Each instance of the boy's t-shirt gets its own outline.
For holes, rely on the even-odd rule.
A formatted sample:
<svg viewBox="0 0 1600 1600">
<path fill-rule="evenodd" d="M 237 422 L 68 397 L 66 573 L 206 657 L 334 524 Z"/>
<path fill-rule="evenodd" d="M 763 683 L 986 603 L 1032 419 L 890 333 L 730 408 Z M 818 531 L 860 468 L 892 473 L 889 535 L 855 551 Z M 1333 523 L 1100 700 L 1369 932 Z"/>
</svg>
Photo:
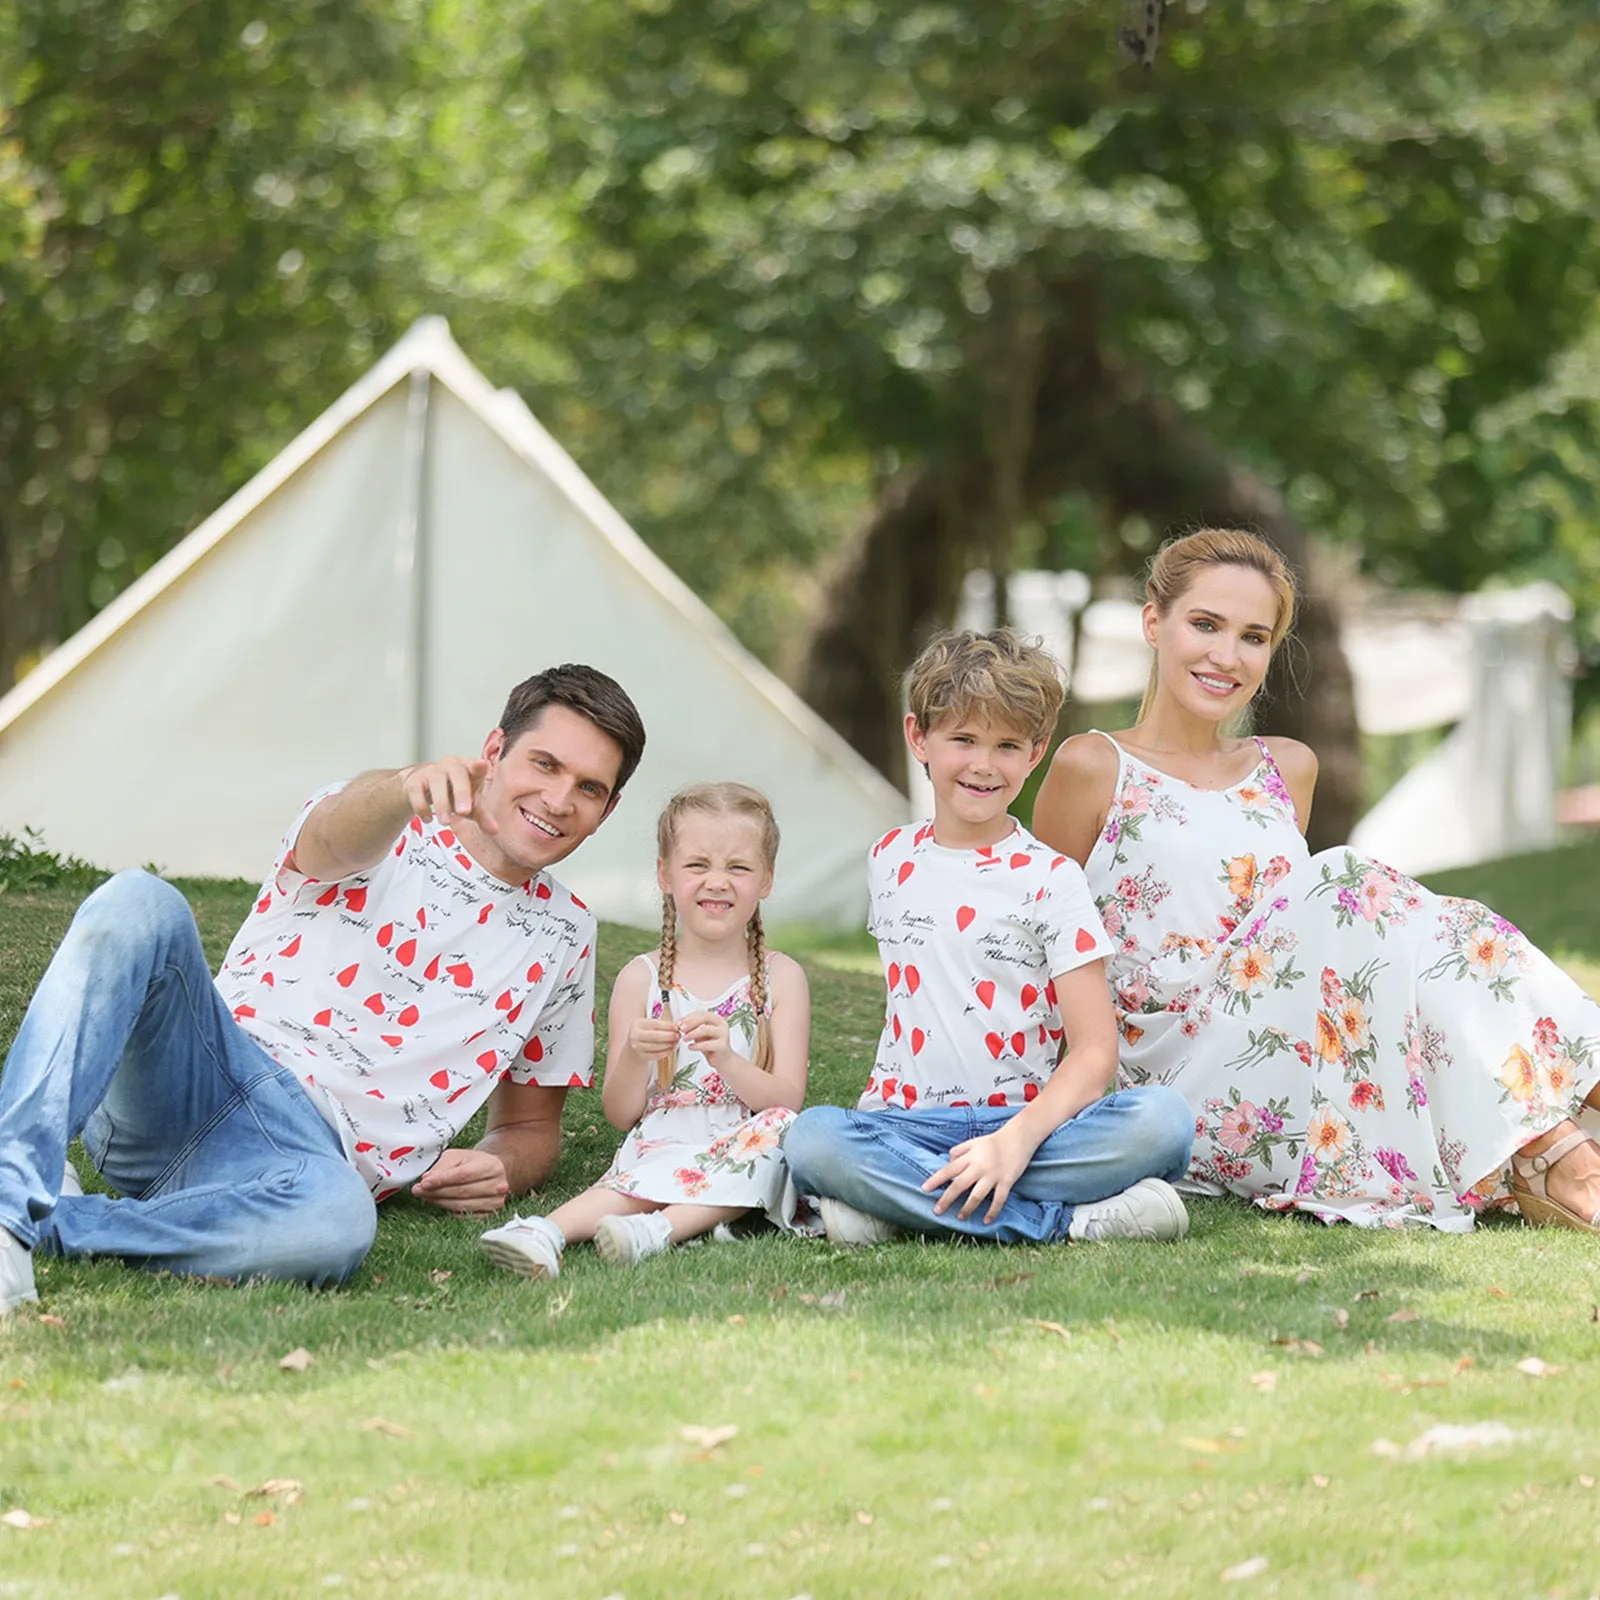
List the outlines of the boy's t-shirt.
<svg viewBox="0 0 1600 1600">
<path fill-rule="evenodd" d="M 337 784 L 310 797 L 282 842 L 273 871 L 228 951 L 215 982 L 236 1020 L 277 1062 L 297 1076 L 379 1201 L 427 1171 L 503 1078 L 518 1084 L 588 1087 L 593 1078 L 595 916 L 544 871 L 517 885 L 501 881 L 475 862 L 444 821 L 413 819 L 377 866 L 333 883 L 305 877 L 289 863 L 300 828 L 312 809 Z"/>
<path fill-rule="evenodd" d="M 857 1109 L 969 1106 L 1019 1106 L 1034 1098 L 1056 1068 L 1063 1036 L 1052 977 L 1113 954 L 1081 868 L 1071 858 L 1049 849 L 1020 826 L 998 845 L 984 849 L 952 849 L 935 843 L 932 822 L 893 830 L 872 847 L 868 858 L 869 930 L 878 942 L 887 984 L 887 1016 L 874 1067 Z"/>
</svg>

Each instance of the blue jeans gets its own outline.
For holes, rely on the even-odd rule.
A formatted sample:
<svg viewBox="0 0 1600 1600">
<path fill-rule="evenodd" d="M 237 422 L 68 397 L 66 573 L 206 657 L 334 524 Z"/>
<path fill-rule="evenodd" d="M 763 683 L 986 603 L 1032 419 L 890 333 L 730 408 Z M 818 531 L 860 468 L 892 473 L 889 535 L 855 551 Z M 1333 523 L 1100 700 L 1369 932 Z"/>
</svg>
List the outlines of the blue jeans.
<svg viewBox="0 0 1600 1600">
<path fill-rule="evenodd" d="M 212 981 L 191 911 L 179 891 L 144 872 L 125 872 L 100 887 L 83 903 L 36 991 L 0 1076 L 0 1225 L 28 1247 L 65 1256 L 112 1256 L 146 1268 L 230 1279 L 298 1279 L 318 1286 L 341 1282 L 357 1269 L 375 1237 L 376 1211 L 370 1192 L 297 1079 L 238 1027 Z M 93 1163 L 124 1198 L 58 1196 L 68 1143 L 80 1132 Z"/>
<path fill-rule="evenodd" d="M 961 1200 L 940 1216 L 933 1213 L 941 1192 L 923 1193 L 921 1185 L 947 1163 L 953 1145 L 996 1131 L 1015 1113 L 1015 1108 L 942 1108 L 923 1111 L 859 1111 L 820 1105 L 803 1111 L 787 1131 L 783 1149 L 797 1190 L 808 1195 L 831 1197 L 906 1229 L 930 1235 L 953 1234 L 1004 1244 L 1053 1242 L 1066 1238 L 1076 1205 L 1110 1197 L 1149 1176 L 1175 1181 L 1186 1174 L 1194 1130 L 1194 1114 L 1180 1093 L 1161 1085 L 1119 1090 L 1089 1105 L 1048 1136 L 1018 1179 L 994 1223 L 986 1223 L 987 1199 L 964 1221 L 958 1216 Z"/>
</svg>

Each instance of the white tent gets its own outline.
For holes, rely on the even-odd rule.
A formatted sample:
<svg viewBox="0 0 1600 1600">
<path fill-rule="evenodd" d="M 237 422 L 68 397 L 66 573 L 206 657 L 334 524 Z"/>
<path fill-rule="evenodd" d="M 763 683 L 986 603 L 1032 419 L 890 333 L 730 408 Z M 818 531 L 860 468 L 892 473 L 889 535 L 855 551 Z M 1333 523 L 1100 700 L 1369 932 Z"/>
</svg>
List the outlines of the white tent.
<svg viewBox="0 0 1600 1600">
<path fill-rule="evenodd" d="M 685 782 L 722 778 L 753 782 L 772 798 L 784 835 L 771 919 L 858 926 L 865 911 L 863 852 L 878 834 L 906 818 L 908 802 L 751 655 L 647 548 L 513 392 L 496 392 L 454 344 L 442 319 L 426 319 L 239 492 L 0 701 L 0 830 L 40 829 L 48 847 L 116 868 L 153 862 L 172 874 L 260 877 L 304 796 L 340 776 L 450 753 L 476 755 L 512 684 L 551 663 L 585 660 L 617 677 L 637 701 L 650 735 L 645 758 L 618 811 L 558 872 L 601 916 L 650 924 L 660 915 L 653 868 L 655 816 L 666 795 Z"/>
</svg>

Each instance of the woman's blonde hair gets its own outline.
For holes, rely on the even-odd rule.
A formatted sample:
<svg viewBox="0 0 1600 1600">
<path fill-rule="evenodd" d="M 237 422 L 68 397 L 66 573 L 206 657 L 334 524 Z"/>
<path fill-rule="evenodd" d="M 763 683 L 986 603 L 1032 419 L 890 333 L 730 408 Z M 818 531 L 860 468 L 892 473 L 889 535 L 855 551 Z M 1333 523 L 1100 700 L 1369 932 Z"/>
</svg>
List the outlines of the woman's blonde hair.
<svg viewBox="0 0 1600 1600">
<path fill-rule="evenodd" d="M 1292 573 L 1278 550 L 1263 537 L 1243 530 L 1225 529 L 1200 529 L 1165 542 L 1152 561 L 1145 587 L 1145 598 L 1164 617 L 1181 600 L 1203 570 L 1218 566 L 1236 566 L 1260 573 L 1272 587 L 1278 602 L 1278 612 L 1271 634 L 1270 646 L 1274 652 L 1293 626 L 1297 590 Z M 1136 721 L 1143 722 L 1153 706 L 1158 680 L 1158 663 L 1153 662 Z"/>
<path fill-rule="evenodd" d="M 758 789 L 732 781 L 691 785 L 677 791 L 668 801 L 658 820 L 658 858 L 666 862 L 676 845 L 679 824 L 686 814 L 747 818 L 759 825 L 761 861 L 769 873 L 774 868 L 781 836 L 770 802 Z M 765 937 L 759 903 L 747 926 L 751 1002 L 757 1018 L 753 1066 L 771 1072 L 770 999 L 767 988 Z M 664 1013 L 670 1014 L 669 992 L 673 984 L 676 953 L 677 910 L 671 893 L 663 893 L 659 978 Z M 672 1082 L 672 1057 L 663 1057 L 657 1064 L 658 1084 L 664 1089 Z"/>
</svg>

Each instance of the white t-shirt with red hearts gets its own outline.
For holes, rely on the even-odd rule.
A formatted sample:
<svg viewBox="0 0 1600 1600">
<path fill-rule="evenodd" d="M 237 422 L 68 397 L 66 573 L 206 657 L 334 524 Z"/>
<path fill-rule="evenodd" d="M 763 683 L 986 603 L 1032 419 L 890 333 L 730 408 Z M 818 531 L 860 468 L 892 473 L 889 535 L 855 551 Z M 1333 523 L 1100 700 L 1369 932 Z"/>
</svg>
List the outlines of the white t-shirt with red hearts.
<svg viewBox="0 0 1600 1600">
<path fill-rule="evenodd" d="M 874 845 L 868 857 L 869 930 L 878 942 L 887 984 L 887 1015 L 872 1074 L 857 1107 L 862 1110 L 973 1106 L 1015 1107 L 1033 1099 L 1056 1068 L 1063 1036 L 1052 978 L 1113 954 L 1079 864 L 1047 847 L 1020 826 L 996 846 L 980 850 L 940 847 L 930 822 L 893 830 Z"/>
<path fill-rule="evenodd" d="M 584 904 L 543 871 L 514 886 L 479 867 L 446 824 L 413 819 L 378 866 L 333 883 L 305 877 L 288 860 L 308 812 L 337 784 L 309 799 L 281 845 L 273 871 L 226 954 L 215 983 L 238 1023 L 281 1065 L 295 1073 L 380 1201 L 429 1169 L 500 1082 L 588 1088 L 593 1082 L 595 917 Z"/>
</svg>

